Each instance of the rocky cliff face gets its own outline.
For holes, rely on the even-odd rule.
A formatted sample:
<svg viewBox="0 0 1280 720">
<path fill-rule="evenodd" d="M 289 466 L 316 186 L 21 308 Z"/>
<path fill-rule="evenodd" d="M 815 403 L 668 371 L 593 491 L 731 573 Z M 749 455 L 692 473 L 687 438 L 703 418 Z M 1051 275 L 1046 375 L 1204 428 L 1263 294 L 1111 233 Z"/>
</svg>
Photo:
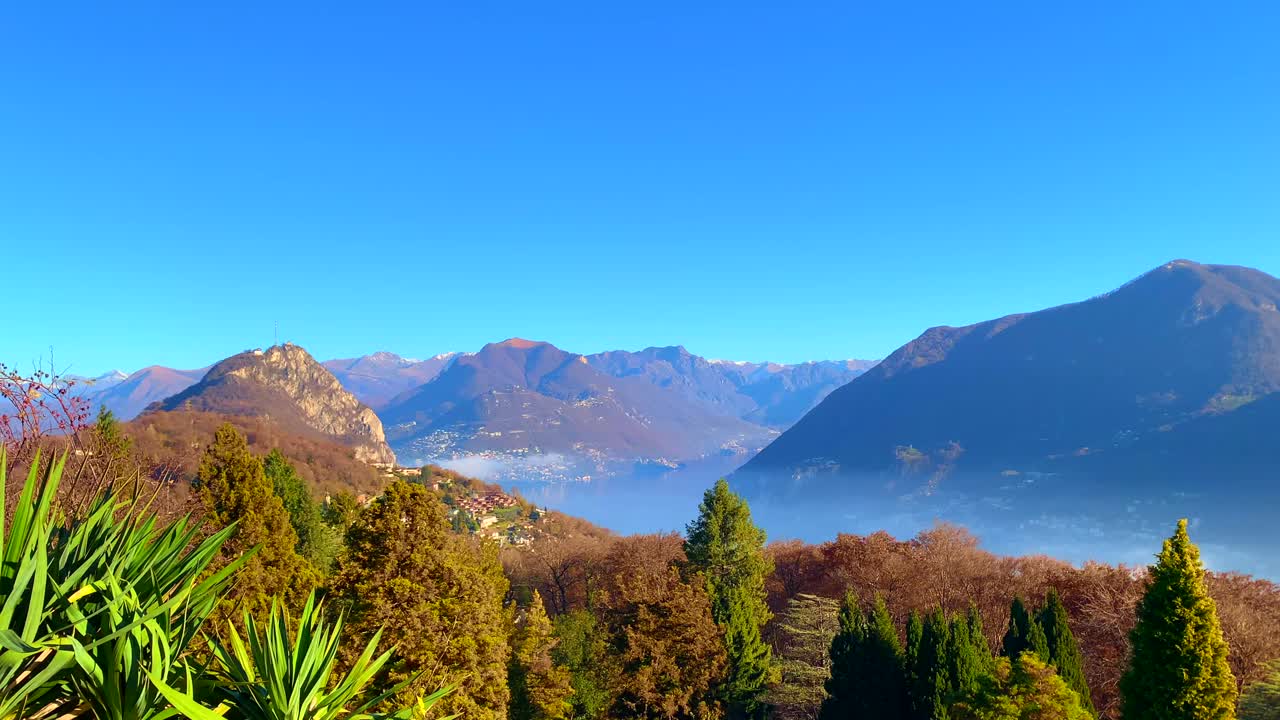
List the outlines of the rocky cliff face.
<svg viewBox="0 0 1280 720">
<path fill-rule="evenodd" d="M 343 388 L 335 376 L 298 345 L 284 344 L 264 350 L 247 351 L 215 364 L 201 381 L 184 391 L 151 407 L 168 411 L 185 409 L 226 414 L 264 417 L 294 431 L 308 431 L 334 439 L 354 449 L 357 459 L 372 463 L 393 463 L 396 457 L 387 444 L 381 422 L 375 413 Z"/>
</svg>

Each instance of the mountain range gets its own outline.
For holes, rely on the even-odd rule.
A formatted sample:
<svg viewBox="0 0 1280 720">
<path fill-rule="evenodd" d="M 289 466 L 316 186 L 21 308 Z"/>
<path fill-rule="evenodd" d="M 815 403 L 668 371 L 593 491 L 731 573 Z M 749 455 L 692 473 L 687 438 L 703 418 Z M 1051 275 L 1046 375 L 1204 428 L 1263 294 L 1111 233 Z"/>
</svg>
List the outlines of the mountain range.
<svg viewBox="0 0 1280 720">
<path fill-rule="evenodd" d="M 128 377 L 116 372 L 81 384 L 93 405 L 104 405 L 128 421 L 147 408 L 165 411 L 184 409 L 216 414 L 272 416 L 296 430 L 324 425 L 307 419 L 333 403 L 326 398 L 335 386 L 387 422 L 387 436 L 402 464 L 453 463 L 491 478 L 563 480 L 651 469 L 662 472 L 709 456 L 730 470 L 771 440 L 827 394 L 875 364 L 860 360 L 812 362 L 793 365 L 706 360 L 678 346 L 582 355 L 563 351 L 548 343 L 515 339 L 487 345 L 476 353 L 445 353 L 426 360 L 408 359 L 386 351 L 309 366 L 310 355 L 286 377 L 270 361 L 284 348 L 306 353 L 294 345 L 243 353 L 204 370 L 182 371 L 153 366 Z M 341 417 L 351 412 L 351 403 L 343 400 L 330 410 Z M 324 430 L 348 442 L 366 434 Z M 388 457 L 384 451 L 370 447 L 369 456 Z"/>
<path fill-rule="evenodd" d="M 1086 301 L 961 327 L 935 327 L 900 348 L 871 370 L 832 393 L 733 476 L 740 489 L 761 498 L 816 498 L 840 506 L 964 519 L 974 526 L 1022 527 L 1038 524 L 1082 537 L 1161 522 L 1180 512 L 1210 525 L 1223 537 L 1258 537 L 1280 497 L 1280 444 L 1274 442 L 1280 423 L 1280 280 L 1253 269 L 1177 260 L 1160 266 L 1118 289 Z"/>
</svg>

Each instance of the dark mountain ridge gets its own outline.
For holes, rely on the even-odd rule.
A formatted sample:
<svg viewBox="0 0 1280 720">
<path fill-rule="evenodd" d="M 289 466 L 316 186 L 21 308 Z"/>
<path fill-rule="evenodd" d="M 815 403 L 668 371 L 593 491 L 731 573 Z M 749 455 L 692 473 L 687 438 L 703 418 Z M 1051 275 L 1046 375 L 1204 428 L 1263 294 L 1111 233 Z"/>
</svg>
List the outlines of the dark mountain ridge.
<svg viewBox="0 0 1280 720">
<path fill-rule="evenodd" d="M 1163 432 L 1202 415 L 1227 412 L 1280 389 L 1280 281 L 1254 269 L 1173 261 L 1114 291 L 1087 301 L 958 328 L 934 327 L 828 398 L 749 463 L 746 470 L 794 467 L 816 462 L 857 470 L 887 469 L 899 463 L 898 447 L 911 447 L 925 453 L 961 451 L 965 468 L 1004 468 L 1013 463 L 1045 461 L 1054 457 L 1122 447 L 1154 432 Z"/>
</svg>

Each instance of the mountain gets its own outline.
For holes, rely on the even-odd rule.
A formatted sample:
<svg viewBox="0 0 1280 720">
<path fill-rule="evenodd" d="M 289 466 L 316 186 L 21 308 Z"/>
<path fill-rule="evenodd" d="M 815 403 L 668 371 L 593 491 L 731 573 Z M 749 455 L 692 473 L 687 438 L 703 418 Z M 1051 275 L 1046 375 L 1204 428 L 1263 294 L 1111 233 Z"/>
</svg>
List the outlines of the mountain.
<svg viewBox="0 0 1280 720">
<path fill-rule="evenodd" d="M 692 462 L 710 462 L 731 469 L 834 388 L 860 373 L 864 364 L 816 363 L 795 366 L 707 361 L 680 347 L 653 347 L 637 352 L 617 351 L 588 355 L 570 353 L 544 342 L 513 339 L 484 346 L 479 352 L 456 355 L 432 381 L 395 397 L 381 409 L 391 444 L 401 458 L 413 463 L 451 463 L 465 471 L 506 480 L 562 479 L 664 471 Z"/>
<path fill-rule="evenodd" d="M 874 366 L 875 362 L 862 360 L 809 362 L 795 365 L 708 360 L 692 354 L 681 346 L 671 347 L 653 347 L 637 352 L 615 351 L 586 356 L 590 364 L 615 377 L 642 377 L 655 386 L 676 391 L 692 402 L 703 404 L 713 411 L 732 414 L 750 422 L 774 429 L 785 429 L 794 423 L 829 393 Z"/>
<path fill-rule="evenodd" d="M 1264 520 L 1228 516 L 1226 505 L 1239 509 L 1241 496 L 1280 501 L 1280 487 L 1273 483 L 1280 459 L 1273 440 L 1280 423 L 1280 280 L 1250 268 L 1206 265 L 1180 260 L 1160 266 L 1113 292 L 1078 303 L 957 328 L 934 327 L 828 397 L 733 476 L 740 487 L 762 496 L 821 497 L 832 503 L 837 495 L 856 495 L 855 504 L 894 498 L 938 498 L 914 507 L 928 515 L 943 501 L 966 505 L 982 523 L 1018 507 L 1007 519 L 1075 517 L 1092 524 L 1103 515 L 1130 525 L 1176 511 L 1203 518 L 1228 534 Z M 1154 505 L 1162 509 L 1154 515 L 1142 514 Z"/>
<path fill-rule="evenodd" d="M 149 407 L 148 411 L 188 411 L 229 415 L 243 415 L 267 418 L 289 432 L 304 433 L 338 441 L 354 449 L 356 458 L 365 462 L 394 463 L 395 457 L 385 440 L 382 424 L 376 414 L 344 389 L 332 373 L 317 362 L 301 347 L 287 343 L 264 350 L 248 351 L 228 358 L 212 366 L 200 381 L 179 393 Z"/>
<path fill-rule="evenodd" d="M 77 392 L 89 401 L 94 412 L 101 406 L 105 406 L 123 421 L 133 419 L 151 404 L 181 392 L 197 382 L 208 369 L 180 370 L 158 366 L 150 366 L 127 376 L 117 371 L 76 387 Z"/>
<path fill-rule="evenodd" d="M 455 360 L 457 353 L 445 353 L 426 360 L 415 360 L 402 357 L 393 353 L 383 351 L 355 358 L 329 360 L 321 363 L 330 370 L 343 386 L 359 400 L 376 411 L 386 406 L 395 396 L 425 384 L 435 377 Z"/>
</svg>

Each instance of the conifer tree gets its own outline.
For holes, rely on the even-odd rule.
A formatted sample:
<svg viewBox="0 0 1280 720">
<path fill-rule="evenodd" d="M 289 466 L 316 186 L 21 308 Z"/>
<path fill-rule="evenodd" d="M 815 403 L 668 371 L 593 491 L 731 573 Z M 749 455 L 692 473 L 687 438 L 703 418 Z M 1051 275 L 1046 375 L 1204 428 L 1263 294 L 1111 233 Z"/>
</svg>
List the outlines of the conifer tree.
<svg viewBox="0 0 1280 720">
<path fill-rule="evenodd" d="M 312 496 L 307 484 L 297 473 L 295 468 L 278 448 L 272 450 L 263 460 L 264 473 L 282 502 L 289 516 L 290 523 L 298 537 L 297 552 L 309 561 L 320 572 L 327 575 L 332 569 L 340 550 L 341 540 L 337 532 L 324 523 L 320 505 Z"/>
<path fill-rule="evenodd" d="M 469 720 L 504 720 L 507 715 L 509 692 L 507 674 L 509 656 L 508 615 L 503 603 L 509 585 L 498 562 L 496 545 L 456 536 L 450 530 L 444 505 L 436 495 L 420 485 L 399 481 L 392 483 L 374 504 L 360 513 L 346 535 L 346 546 L 331 592 L 348 609 L 348 629 L 355 635 L 370 636 L 382 627 L 384 648 L 396 645 L 401 664 L 388 678 L 394 682 L 422 673 L 404 692 L 409 697 L 447 685 L 457 686 L 438 706 L 443 714 L 461 713 Z"/>
<path fill-rule="evenodd" d="M 980 650 L 980 655 L 987 659 L 984 669 L 988 671 L 994 668 L 994 658 L 991 653 L 991 649 L 985 634 L 985 630 L 981 614 L 976 604 L 971 602 L 966 617 L 970 636 L 976 648 Z"/>
<path fill-rule="evenodd" d="M 747 503 L 729 489 L 727 482 L 721 478 L 703 497 L 698 518 L 688 526 L 685 550 L 690 572 L 702 574 L 711 599 L 713 619 L 721 630 L 728 656 L 728 668 L 719 693 L 734 716 L 753 715 L 762 710 L 759 698 L 774 677 L 770 649 L 761 636 L 761 630 L 771 617 L 766 602 L 765 580 L 772 570 L 772 564 L 763 552 L 765 533 L 753 523 Z"/>
<path fill-rule="evenodd" d="M 858 699 L 861 678 L 857 674 L 858 654 L 864 644 L 866 633 L 865 623 L 855 595 L 851 591 L 845 595 L 839 611 L 839 631 L 832 640 L 830 648 L 831 670 L 825 685 L 827 697 L 822 704 L 818 720 L 842 720 L 855 717 L 853 705 Z"/>
<path fill-rule="evenodd" d="M 1002 642 L 1001 656 L 1014 659 L 1020 656 L 1023 652 L 1032 651 L 1044 662 L 1049 662 L 1047 642 L 1043 630 L 1031 615 L 1021 597 L 1015 597 L 1011 604 L 1009 624 Z"/>
<path fill-rule="evenodd" d="M 969 618 L 957 616 L 951 619 L 945 664 L 946 664 L 948 698 L 951 694 L 972 692 L 977 686 L 980 677 L 987 671 L 991 659 L 984 640 L 980 645 L 974 641 L 970 629 Z"/>
<path fill-rule="evenodd" d="M 223 546 L 219 564 L 225 564 L 256 545 L 261 547 L 239 573 L 234 587 L 223 602 L 211 627 L 221 628 L 227 619 L 239 622 L 245 611 L 260 621 L 267 617 L 274 599 L 279 598 L 287 605 L 300 606 L 319 581 L 316 571 L 296 552 L 297 537 L 281 500 L 274 492 L 265 475 L 262 461 L 251 453 L 245 438 L 230 423 L 224 423 L 216 431 L 200 462 L 196 482 L 197 493 L 205 510 L 205 522 L 216 529 L 238 522 L 236 531 Z"/>
<path fill-rule="evenodd" d="M 551 654 L 557 642 L 551 622 L 546 613 L 540 594 L 534 590 L 528 607 L 516 621 L 512 636 L 512 653 L 508 670 L 508 678 L 511 694 L 509 720 L 562 720 L 568 717 L 574 707 L 567 701 L 572 692 L 570 674 L 568 670 L 555 664 Z"/>
<path fill-rule="evenodd" d="M 856 598 L 850 592 L 841 607 L 840 620 L 841 629 L 831 645 L 831 677 L 826 686 L 828 697 L 822 707 L 819 720 L 903 720 L 908 700 L 903 653 L 892 619 L 882 598 L 878 596 L 872 609 L 865 615 L 859 608 Z"/>
<path fill-rule="evenodd" d="M 1012 660 L 1002 657 L 994 661 L 992 673 L 983 676 L 975 690 L 958 695 L 949 710 L 951 720 L 1092 720 L 1092 716 L 1080 706 L 1079 698 L 1056 674 L 1051 667 L 1042 662 L 1033 652 L 1027 652 Z"/>
<path fill-rule="evenodd" d="M 909 613 L 906 631 L 905 666 L 905 675 L 908 699 L 907 704 L 907 716 L 913 720 L 926 715 L 917 698 L 917 690 L 920 686 L 919 670 L 923 639 L 923 620 L 917 611 L 913 609 Z"/>
<path fill-rule="evenodd" d="M 1187 520 L 1179 520 L 1175 534 L 1165 541 L 1156 563 L 1150 568 L 1147 589 L 1137 608 L 1137 623 L 1130 635 L 1131 651 L 1130 667 L 1120 682 L 1124 720 L 1230 720 L 1234 718 L 1237 688 L 1227 660 L 1228 648 L 1221 631 L 1215 603 L 1208 593 L 1198 548 L 1190 541 L 1187 532 Z"/>
<path fill-rule="evenodd" d="M 912 686 L 910 690 L 911 720 L 947 720 L 948 700 L 952 693 L 948 668 L 951 632 L 943 611 L 938 608 L 924 621 L 912 670 Z"/>
<path fill-rule="evenodd" d="M 1045 604 L 1038 612 L 1036 618 L 1037 623 L 1042 629 L 1046 639 L 1049 662 L 1055 669 L 1060 678 L 1079 696 L 1082 707 L 1091 713 L 1095 712 L 1083 668 L 1083 659 L 1077 643 L 1069 626 L 1067 611 L 1055 589 L 1050 589 L 1046 596 Z"/>
</svg>

